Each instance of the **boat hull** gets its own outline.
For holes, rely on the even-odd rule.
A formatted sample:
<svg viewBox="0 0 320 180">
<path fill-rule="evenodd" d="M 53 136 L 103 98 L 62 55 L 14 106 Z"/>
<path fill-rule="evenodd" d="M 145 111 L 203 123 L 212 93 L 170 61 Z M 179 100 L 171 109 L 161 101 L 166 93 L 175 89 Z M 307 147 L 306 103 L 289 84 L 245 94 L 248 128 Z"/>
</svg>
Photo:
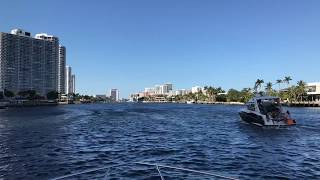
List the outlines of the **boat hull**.
<svg viewBox="0 0 320 180">
<path fill-rule="evenodd" d="M 265 124 L 263 117 L 254 113 L 242 112 L 239 113 L 239 114 L 242 120 L 248 123 L 253 124 L 260 126 L 264 126 Z"/>
<path fill-rule="evenodd" d="M 252 124 L 263 127 L 286 127 L 296 125 L 296 121 L 292 119 L 274 120 L 272 120 L 265 117 L 267 116 L 260 115 L 253 112 L 241 111 L 239 114 L 241 118 L 244 122 Z"/>
</svg>

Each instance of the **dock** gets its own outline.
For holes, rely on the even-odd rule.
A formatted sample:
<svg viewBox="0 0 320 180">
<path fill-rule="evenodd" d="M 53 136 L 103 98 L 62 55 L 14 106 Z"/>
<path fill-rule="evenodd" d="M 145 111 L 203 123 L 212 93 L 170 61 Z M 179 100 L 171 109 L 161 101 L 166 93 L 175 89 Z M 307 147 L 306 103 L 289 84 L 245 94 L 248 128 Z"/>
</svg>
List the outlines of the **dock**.
<svg viewBox="0 0 320 180">
<path fill-rule="evenodd" d="M 320 101 L 304 101 L 302 102 L 291 102 L 283 103 L 283 105 L 291 107 L 320 107 Z"/>
</svg>

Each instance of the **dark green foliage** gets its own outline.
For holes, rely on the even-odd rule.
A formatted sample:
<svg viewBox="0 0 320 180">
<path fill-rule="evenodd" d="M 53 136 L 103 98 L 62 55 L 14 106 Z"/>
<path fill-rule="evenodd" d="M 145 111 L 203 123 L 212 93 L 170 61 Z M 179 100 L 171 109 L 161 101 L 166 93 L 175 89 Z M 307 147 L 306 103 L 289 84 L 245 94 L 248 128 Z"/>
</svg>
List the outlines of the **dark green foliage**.
<svg viewBox="0 0 320 180">
<path fill-rule="evenodd" d="M 51 100 L 55 100 L 58 99 L 59 95 L 59 93 L 55 91 L 49 91 L 51 92 L 47 93 L 47 99 Z"/>
<path fill-rule="evenodd" d="M 41 97 L 38 95 L 37 95 L 36 91 L 32 90 L 28 90 L 26 91 L 22 91 L 18 92 L 18 95 L 21 97 L 26 98 L 30 100 L 34 100 Z"/>
<path fill-rule="evenodd" d="M 5 97 L 9 97 L 10 98 L 15 96 L 15 94 L 11 91 L 5 89 L 4 92 Z"/>
<path fill-rule="evenodd" d="M 223 94 L 219 94 L 221 95 L 217 95 L 216 100 L 218 102 L 227 102 L 227 95 Z"/>
</svg>

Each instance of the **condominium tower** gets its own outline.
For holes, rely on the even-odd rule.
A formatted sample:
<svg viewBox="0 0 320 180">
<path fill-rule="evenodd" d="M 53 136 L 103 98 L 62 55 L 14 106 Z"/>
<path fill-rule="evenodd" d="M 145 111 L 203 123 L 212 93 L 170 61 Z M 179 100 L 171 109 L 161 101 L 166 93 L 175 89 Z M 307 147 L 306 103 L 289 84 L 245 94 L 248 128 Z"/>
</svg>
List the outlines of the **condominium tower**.
<svg viewBox="0 0 320 180">
<path fill-rule="evenodd" d="M 118 89 L 111 89 L 110 92 L 110 97 L 112 101 L 119 101 L 119 93 Z"/>
<path fill-rule="evenodd" d="M 15 29 L 8 33 L 0 32 L 0 90 L 5 89 L 17 93 L 21 91 L 34 90 L 39 94 L 44 96 L 51 91 L 58 91 L 58 72 L 59 50 L 59 39 L 51 35 L 43 34 L 38 34 L 34 37 L 31 37 L 31 33 L 19 29 Z"/>
<path fill-rule="evenodd" d="M 76 87 L 75 82 L 76 84 L 75 80 L 76 82 L 75 75 L 76 74 L 72 74 L 71 79 L 72 79 L 72 83 L 71 84 L 72 88 L 70 89 L 72 89 L 72 93 L 75 94 L 76 92 Z"/>
<path fill-rule="evenodd" d="M 65 69 L 65 89 L 66 87 L 65 92 L 66 94 L 70 94 L 73 93 L 72 88 L 72 70 L 70 66 L 66 66 Z"/>
<path fill-rule="evenodd" d="M 65 47 L 60 45 L 59 48 L 59 53 L 58 70 L 58 92 L 62 94 L 65 94 L 66 92 L 66 84 L 65 79 L 66 79 L 65 75 L 66 59 L 66 49 Z"/>
</svg>

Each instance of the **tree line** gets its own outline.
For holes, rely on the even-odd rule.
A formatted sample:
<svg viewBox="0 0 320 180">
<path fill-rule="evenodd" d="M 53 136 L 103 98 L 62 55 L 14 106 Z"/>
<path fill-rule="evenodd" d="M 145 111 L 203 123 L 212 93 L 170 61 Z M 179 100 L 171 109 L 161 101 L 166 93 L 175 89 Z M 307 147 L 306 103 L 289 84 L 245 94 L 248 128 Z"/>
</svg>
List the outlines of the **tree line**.
<svg viewBox="0 0 320 180">
<path fill-rule="evenodd" d="M 195 93 L 190 93 L 183 95 L 176 95 L 173 99 L 178 102 L 187 101 L 193 101 L 200 102 L 198 101 L 207 102 L 242 102 L 244 103 L 248 101 L 257 94 L 273 96 L 278 96 L 284 101 L 292 102 L 297 101 L 302 101 L 307 100 L 306 84 L 303 80 L 298 81 L 295 85 L 291 85 L 292 78 L 289 76 L 287 76 L 282 79 L 277 79 L 275 83 L 269 82 L 265 83 L 263 79 L 257 79 L 254 84 L 253 88 L 243 88 L 242 90 L 230 89 L 227 92 L 220 87 L 209 86 L 205 86 L 202 91 Z M 282 85 L 286 85 L 283 89 Z M 278 89 L 273 87 L 278 86 Z"/>
<path fill-rule="evenodd" d="M 0 99 L 7 99 L 18 98 L 30 100 L 42 100 L 46 99 L 50 100 L 54 100 L 58 99 L 59 95 L 59 93 L 55 91 L 51 91 L 46 94 L 46 96 L 42 96 L 38 94 L 35 90 L 31 90 L 21 91 L 15 94 L 15 93 L 9 90 L 5 89 L 4 89 L 2 93 L 0 93 Z"/>
</svg>

